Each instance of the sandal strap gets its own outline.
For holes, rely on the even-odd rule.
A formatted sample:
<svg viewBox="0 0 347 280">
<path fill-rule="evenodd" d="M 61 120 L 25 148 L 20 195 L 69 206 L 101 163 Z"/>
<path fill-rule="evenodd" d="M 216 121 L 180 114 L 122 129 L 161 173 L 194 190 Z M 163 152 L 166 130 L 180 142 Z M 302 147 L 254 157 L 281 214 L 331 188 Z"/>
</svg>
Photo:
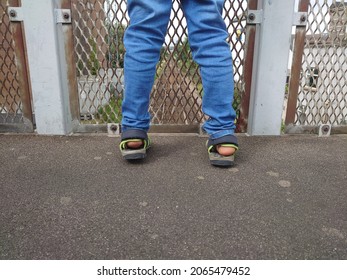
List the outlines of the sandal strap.
<svg viewBox="0 0 347 280">
<path fill-rule="evenodd" d="M 127 143 L 131 142 L 142 141 L 143 141 L 143 146 L 140 148 L 148 149 L 150 146 L 150 139 L 127 139 L 120 142 L 119 146 L 121 150 L 125 150 L 127 147 Z"/>
<path fill-rule="evenodd" d="M 219 138 L 213 139 L 210 138 L 208 141 L 207 145 L 208 147 L 212 146 L 215 146 L 221 144 L 230 144 L 234 147 L 238 148 L 238 141 L 236 136 L 234 135 L 226 135 L 224 136 Z"/>
<path fill-rule="evenodd" d="M 140 141 L 143 143 L 143 147 L 142 145 L 141 148 L 148 148 L 150 146 L 150 142 L 148 138 L 148 140 L 142 139 L 127 139 L 122 141 L 121 141 L 119 145 L 119 146 L 121 150 L 125 150 L 127 147 L 127 143 L 131 142 L 135 142 Z"/>
<path fill-rule="evenodd" d="M 121 141 L 129 139 L 137 139 L 148 140 L 148 136 L 146 131 L 139 129 L 129 129 L 121 133 Z"/>
<path fill-rule="evenodd" d="M 149 139 L 146 131 L 139 129 L 129 129 L 123 132 L 122 133 L 121 138 L 121 142 L 119 145 L 119 146 L 121 150 L 125 150 L 127 146 L 127 143 L 132 142 L 141 141 L 144 143 L 143 144 L 142 148 L 146 149 L 150 147 L 150 139 Z"/>
</svg>

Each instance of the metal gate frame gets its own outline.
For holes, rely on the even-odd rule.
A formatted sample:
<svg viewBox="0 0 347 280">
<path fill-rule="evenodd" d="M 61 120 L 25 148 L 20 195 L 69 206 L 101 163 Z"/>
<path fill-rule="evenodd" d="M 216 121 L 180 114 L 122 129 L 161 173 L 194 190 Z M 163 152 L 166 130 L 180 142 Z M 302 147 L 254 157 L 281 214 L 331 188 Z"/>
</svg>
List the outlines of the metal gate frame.
<svg viewBox="0 0 347 280">
<path fill-rule="evenodd" d="M 252 81 L 252 77 L 254 61 L 255 40 L 256 32 L 256 25 L 247 23 L 246 25 L 246 29 L 245 33 L 246 37 L 245 48 L 245 58 L 243 68 L 244 66 L 244 91 L 240 101 L 239 116 L 236 121 L 237 123 L 236 132 L 243 133 L 247 132 L 248 124 L 248 120 L 250 101 Z M 257 10 L 258 6 L 258 0 L 248 0 L 248 10 Z M 249 16 L 247 12 L 247 17 Z"/>
<path fill-rule="evenodd" d="M 15 124 L 17 131 L 32 130 L 33 120 L 30 97 L 30 87 L 32 87 L 32 102 L 35 108 L 36 124 L 36 130 L 38 134 L 47 134 L 64 135 L 76 132 L 103 132 L 110 131 L 116 134 L 119 133 L 119 123 L 99 122 L 92 124 L 81 122 L 80 113 L 80 100 L 77 77 L 78 65 L 74 50 L 75 35 L 72 23 L 74 16 L 71 1 L 75 1 L 89 5 L 96 1 L 59 0 L 6 0 L 9 6 L 18 7 L 14 12 L 18 11 L 19 17 L 12 16 L 11 26 L 13 30 L 16 56 L 19 68 L 17 72 L 20 77 L 19 81 L 21 88 L 23 101 L 20 106 L 23 110 L 24 124 Z M 227 6 L 225 10 L 227 14 L 231 11 L 237 15 L 242 14 L 242 19 L 247 18 L 247 24 L 239 24 L 240 17 L 233 19 L 227 19 L 237 23 L 231 27 L 235 30 L 241 26 L 241 33 L 247 39 L 242 57 L 242 82 L 236 85 L 241 89 L 242 95 L 238 109 L 237 132 L 246 132 L 250 135 L 280 135 L 284 96 L 284 91 L 288 61 L 292 25 L 296 25 L 297 38 L 294 59 L 300 60 L 300 39 L 305 31 L 300 16 L 306 13 L 295 13 L 294 5 L 295 0 L 282 1 L 248 0 L 247 6 L 242 6 L 241 12 L 233 6 Z M 190 122 L 190 115 L 187 122 L 182 122 L 183 115 L 176 126 L 174 118 L 169 126 L 160 122 L 158 126 L 152 124 L 152 132 L 199 132 L 199 122 Z M 295 76 L 301 71 L 296 68 L 290 81 L 290 92 L 288 106 L 287 124 L 295 115 Z M 185 83 L 185 87 L 191 87 L 189 80 L 183 80 L 180 73 L 180 79 Z M 100 40 L 106 40 L 102 32 L 97 35 Z M 169 62 L 161 68 L 173 69 Z M 85 43 L 91 45 L 88 41 L 90 35 L 84 36 Z M 193 91 L 200 90 L 196 82 Z M 293 68 L 297 67 L 300 63 L 293 62 Z M 175 71 L 180 70 L 183 64 L 179 64 Z M 89 52 L 94 55 L 94 49 L 89 48 Z M 195 105 L 200 105 L 199 100 L 195 99 Z M 304 5 L 307 1 L 301 0 L 300 5 Z M 187 68 L 197 74 L 196 69 Z M 95 21 L 103 19 L 94 16 Z M 125 15 L 124 4 L 121 12 Z M 181 15 L 174 20 L 182 20 Z M 341 115 L 337 112 L 339 120 L 340 124 Z M 299 11 L 306 11 L 303 7 Z M 175 97 L 175 90 L 171 95 Z M 182 106 L 189 106 L 187 102 Z M 166 75 L 167 78 L 176 79 Z M 123 0 L 118 2 L 125 4 Z M 188 108 L 187 114 L 191 114 Z M 184 55 L 188 54 L 186 49 Z"/>
<path fill-rule="evenodd" d="M 15 19 L 16 11 L 14 10 L 12 11 L 6 11 L 10 21 L 8 26 L 10 30 L 12 37 L 12 42 L 7 42 L 12 45 L 12 48 L 14 53 L 15 59 L 15 65 L 16 69 L 15 78 L 18 85 L 18 93 L 19 91 L 22 107 L 22 114 L 20 123 L 0 123 L 0 132 L 10 132 L 29 133 L 34 131 L 34 120 L 31 102 L 31 92 L 29 75 L 27 59 L 26 54 L 26 48 L 22 22 L 11 19 L 12 15 Z M 20 0 L 7 0 L 6 7 L 20 7 L 21 3 Z"/>
<path fill-rule="evenodd" d="M 298 106 L 297 106 L 301 80 L 302 76 L 302 70 L 304 54 L 304 49 L 307 42 L 307 26 L 296 26 L 293 49 L 293 55 L 291 73 L 289 83 L 287 108 L 285 120 L 285 133 L 290 134 L 317 134 L 323 136 L 327 136 L 331 134 L 347 134 L 347 125 L 331 125 L 327 123 L 312 125 L 297 125 L 295 122 L 298 115 Z M 315 1 L 305 0 L 300 0 L 298 6 L 298 11 L 308 13 L 310 5 Z"/>
</svg>

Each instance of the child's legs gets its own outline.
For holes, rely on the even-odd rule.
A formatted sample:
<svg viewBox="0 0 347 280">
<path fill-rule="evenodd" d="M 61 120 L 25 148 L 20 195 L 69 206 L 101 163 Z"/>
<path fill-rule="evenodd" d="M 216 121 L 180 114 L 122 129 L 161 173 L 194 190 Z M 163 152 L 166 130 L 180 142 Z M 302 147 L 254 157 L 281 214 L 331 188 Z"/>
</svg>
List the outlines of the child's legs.
<svg viewBox="0 0 347 280">
<path fill-rule="evenodd" d="M 156 66 L 159 58 L 160 50 L 164 41 L 170 14 L 172 4 L 171 0 L 127 0 L 128 13 L 130 18 L 130 25 L 125 32 L 124 43 L 126 50 L 124 65 L 125 91 L 122 107 L 122 127 L 123 131 L 132 128 L 142 129 L 146 131 L 149 129 L 150 115 L 148 111 L 150 94 L 153 85 Z"/>
<path fill-rule="evenodd" d="M 232 59 L 229 45 L 226 41 L 228 35 L 224 21 L 222 17 L 222 9 L 224 4 L 224 0 L 182 0 L 182 3 L 187 21 L 189 34 L 189 42 L 193 53 L 193 57 L 200 67 L 204 90 L 203 103 L 203 112 L 210 117 L 203 127 L 212 138 L 217 138 L 234 133 L 235 125 L 234 123 L 236 115 L 232 105 L 234 90 L 233 72 Z"/>
</svg>

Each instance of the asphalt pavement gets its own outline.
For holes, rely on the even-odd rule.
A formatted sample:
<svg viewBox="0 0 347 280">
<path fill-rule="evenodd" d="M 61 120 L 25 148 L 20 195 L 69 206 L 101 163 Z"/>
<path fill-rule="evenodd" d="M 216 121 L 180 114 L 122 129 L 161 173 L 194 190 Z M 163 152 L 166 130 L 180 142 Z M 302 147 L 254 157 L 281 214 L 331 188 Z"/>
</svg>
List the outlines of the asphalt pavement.
<svg viewBox="0 0 347 280">
<path fill-rule="evenodd" d="M 102 135 L 46 136 L 9 134 L 0 136 L 0 259 L 135 259 L 139 260 L 184 259 L 347 259 L 347 135 L 320 137 L 313 135 L 304 136 L 256 137 L 239 136 L 240 150 L 237 155 L 235 167 L 227 169 L 210 166 L 205 145 L 206 138 L 195 135 L 152 135 L 153 146 L 145 160 L 134 164 L 123 161 L 117 147 L 119 139 Z"/>
</svg>

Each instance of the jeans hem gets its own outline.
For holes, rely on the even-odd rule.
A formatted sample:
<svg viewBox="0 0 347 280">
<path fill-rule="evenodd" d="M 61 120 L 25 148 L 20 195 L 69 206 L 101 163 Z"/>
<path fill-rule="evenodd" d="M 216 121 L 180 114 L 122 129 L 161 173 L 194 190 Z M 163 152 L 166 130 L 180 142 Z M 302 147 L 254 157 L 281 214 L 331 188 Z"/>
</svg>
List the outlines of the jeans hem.
<svg viewBox="0 0 347 280">
<path fill-rule="evenodd" d="M 140 128 L 136 127 L 132 127 L 121 125 L 121 132 L 124 132 L 131 129 L 144 131 L 145 132 L 147 133 L 149 129 Z"/>
<path fill-rule="evenodd" d="M 234 135 L 234 130 L 230 129 L 231 130 L 221 130 L 213 133 L 209 136 L 211 140 L 217 139 L 223 137 L 227 135 Z"/>
</svg>

